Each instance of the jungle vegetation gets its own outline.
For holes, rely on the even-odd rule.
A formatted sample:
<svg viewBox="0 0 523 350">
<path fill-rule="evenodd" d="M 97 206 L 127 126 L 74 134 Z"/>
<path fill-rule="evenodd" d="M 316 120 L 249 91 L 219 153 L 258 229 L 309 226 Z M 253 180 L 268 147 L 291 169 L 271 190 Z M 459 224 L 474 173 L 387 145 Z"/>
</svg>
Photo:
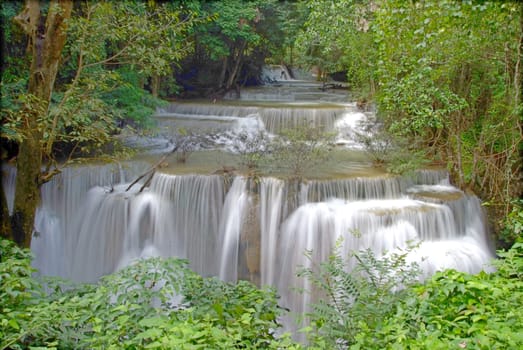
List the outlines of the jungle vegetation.
<svg viewBox="0 0 523 350">
<path fill-rule="evenodd" d="M 347 302 L 339 308 L 321 304 L 312 315 L 314 322 L 308 330 L 311 348 L 449 348 L 521 348 L 523 253 L 521 239 L 523 213 L 521 209 L 523 4 L 517 1 L 491 1 L 313 0 L 293 1 L 231 0 L 226 2 L 197 0 L 159 1 L 104 1 L 30 0 L 1 2 L 2 38 L 1 122 L 2 160 L 16 163 L 17 177 L 13 214 L 7 212 L 3 187 L 1 234 L 23 247 L 30 247 L 35 212 L 39 202 L 39 188 L 66 165 L 90 157 L 115 156 L 119 148 L 113 137 L 125 127 L 147 128 L 149 114 L 168 97 L 198 97 L 220 98 L 225 92 L 260 83 L 260 72 L 264 64 L 285 64 L 291 68 L 316 69 L 320 80 L 341 72 L 361 106 L 375 104 L 378 118 L 391 142 L 404 145 L 411 156 L 389 164 L 390 172 L 403 172 L 425 159 L 447 167 L 456 186 L 479 195 L 490 211 L 497 239 L 504 239 L 509 250 L 500 251 L 495 273 L 472 276 L 452 271 L 439 273 L 423 284 L 411 282 L 402 292 L 394 292 L 394 284 L 370 285 L 339 270 L 335 251 L 322 276 L 305 272 L 305 277 L 320 283 L 327 275 L 340 283 L 325 287 L 350 291 Z M 178 260 L 146 260 L 105 278 L 96 285 L 70 286 L 33 277 L 29 252 L 2 239 L 0 262 L 0 348 L 209 348 L 301 348 L 287 336 L 276 337 L 278 307 L 275 292 L 258 290 L 247 283 L 232 285 L 194 275 Z M 376 295 L 384 290 L 392 291 L 390 307 L 380 309 Z M 388 263 L 362 257 L 362 268 L 369 265 L 378 270 Z M 174 278 L 177 282 L 169 290 L 155 287 Z M 119 291 L 123 286 L 129 289 L 125 301 Z"/>
<path fill-rule="evenodd" d="M 495 233 L 500 237 L 504 218 L 510 213 L 521 193 L 521 140 L 522 92 L 521 56 L 523 41 L 523 5 L 517 2 L 451 1 L 328 1 L 324 0 L 290 1 L 232 1 L 225 2 L 181 0 L 172 2 L 100 1 L 35 1 L 2 3 L 2 160 L 16 159 L 19 177 L 13 215 L 2 214 L 2 232 L 24 246 L 29 246 L 35 209 L 39 201 L 39 188 L 65 165 L 82 157 L 101 157 L 119 149 L 113 137 L 124 127 L 143 128 L 150 124 L 148 117 L 165 98 L 198 97 L 220 98 L 226 92 L 261 82 L 261 70 L 264 64 L 285 64 L 291 69 L 315 69 L 319 80 L 341 75 L 348 83 L 354 98 L 363 106 L 373 103 L 377 109 L 377 120 L 388 143 L 401 146 L 409 157 L 372 153 L 381 162 L 386 161 L 391 172 L 406 172 L 427 160 L 447 167 L 455 184 L 462 189 L 478 194 L 489 208 Z"/>
</svg>

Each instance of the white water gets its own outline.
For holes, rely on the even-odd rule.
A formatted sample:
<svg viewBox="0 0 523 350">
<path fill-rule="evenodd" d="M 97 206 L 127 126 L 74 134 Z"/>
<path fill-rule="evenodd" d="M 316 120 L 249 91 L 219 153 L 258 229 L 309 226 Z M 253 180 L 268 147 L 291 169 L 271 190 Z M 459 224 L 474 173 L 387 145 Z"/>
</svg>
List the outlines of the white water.
<svg viewBox="0 0 523 350">
<path fill-rule="evenodd" d="M 158 135 L 153 142 L 147 139 L 140 144 L 158 144 L 160 148 L 165 149 L 165 145 L 177 138 L 178 130 L 183 129 L 197 135 L 201 135 L 202 141 L 205 140 L 205 144 L 195 145 L 195 149 L 210 148 L 216 148 L 230 151 L 234 149 L 233 145 L 238 143 L 241 135 L 255 136 L 263 133 L 271 137 L 283 130 L 304 126 L 319 128 L 336 134 L 336 143 L 345 147 L 359 150 L 364 147 L 357 141 L 356 133 L 365 134 L 363 126 L 367 120 L 367 115 L 359 111 L 353 103 L 327 103 L 308 102 L 300 103 L 287 101 L 276 104 L 260 103 L 254 106 L 248 106 L 206 102 L 172 103 L 166 108 L 159 110 L 154 116 L 157 123 Z M 134 141 L 135 145 L 141 142 Z"/>
<path fill-rule="evenodd" d="M 320 260 L 329 254 L 335 240 L 344 236 L 345 252 L 370 247 L 379 255 L 382 251 L 405 246 L 409 240 L 421 241 L 418 257 L 424 257 L 423 265 L 427 275 L 438 269 L 451 267 L 470 272 L 478 272 L 491 258 L 482 210 L 478 198 L 464 194 L 448 184 L 443 172 L 426 172 L 418 174 L 418 179 L 402 178 L 363 178 L 310 182 L 299 189 L 302 204 L 290 213 L 286 197 L 289 190 L 281 179 L 261 178 L 256 197 L 248 191 L 244 177 L 236 177 L 229 187 L 222 176 L 156 174 L 149 189 L 137 194 L 138 185 L 129 193 L 124 191 L 126 184 L 114 185 L 123 175 L 106 166 L 72 169 L 43 187 L 43 204 L 38 211 L 36 225 L 38 234 L 33 240 L 33 249 L 36 255 L 35 264 L 44 274 L 57 275 L 89 281 L 111 272 L 148 252 L 164 256 L 176 256 L 189 259 L 192 268 L 203 275 L 218 275 L 233 282 L 238 276 L 239 243 L 248 207 L 259 204 L 260 246 L 261 251 L 260 272 L 262 284 L 278 285 L 283 294 L 286 283 L 296 280 L 295 274 L 297 266 L 307 264 L 302 252 L 309 249 Z M 448 200 L 432 198 L 430 193 L 455 196 Z"/>
<path fill-rule="evenodd" d="M 278 257 L 277 249 L 278 245 L 279 227 L 282 220 L 282 209 L 284 201 L 284 182 L 280 180 L 272 178 L 263 178 L 260 186 L 261 224 L 261 285 L 273 285 L 278 267 L 275 263 Z"/>
<path fill-rule="evenodd" d="M 492 257 L 486 237 L 485 226 L 480 205 L 477 197 L 464 196 L 452 203 L 437 204 L 411 199 L 406 197 L 386 200 L 364 200 L 348 201 L 336 199 L 315 203 L 309 203 L 298 208 L 281 226 L 278 250 L 276 254 L 279 273 L 269 284 L 276 285 L 282 297 L 280 304 L 298 315 L 310 310 L 313 295 L 307 293 L 301 294 L 295 290 L 313 290 L 308 280 L 296 276 L 300 268 L 310 268 L 327 259 L 338 239 L 342 239 L 341 253 L 346 259 L 347 268 L 351 269 L 356 262 L 349 258 L 352 252 L 370 248 L 378 257 L 386 253 L 400 249 L 406 250 L 410 245 L 418 243 L 419 247 L 409 253 L 407 261 L 419 264 L 423 279 L 437 271 L 450 268 L 471 273 L 477 273 L 482 270 L 490 270 L 489 263 Z M 296 329 L 292 317 L 286 317 L 283 321 L 287 329 Z M 312 258 L 305 257 L 303 251 L 309 251 Z"/>
<path fill-rule="evenodd" d="M 190 120 L 196 129 L 200 123 L 200 130 L 221 130 L 234 128 L 241 119 L 251 117 L 258 117 L 268 132 L 274 133 L 301 125 L 309 125 L 317 127 L 323 127 L 328 130 L 333 130 L 335 120 L 345 114 L 347 107 L 342 104 L 320 107 L 316 104 L 310 105 L 292 104 L 248 106 L 241 106 L 207 103 L 172 103 L 166 108 L 158 111 L 155 118 L 163 128 L 169 127 L 169 122 L 185 122 L 187 127 Z"/>
<path fill-rule="evenodd" d="M 348 257 L 349 251 L 370 248 L 377 254 L 408 246 L 408 241 L 420 241 L 419 248 L 410 254 L 410 260 L 419 262 L 426 276 L 440 269 L 451 268 L 474 273 L 486 267 L 493 255 L 488 245 L 485 221 L 479 200 L 451 186 L 445 171 L 418 171 L 414 177 L 350 177 L 331 180 L 310 180 L 297 187 L 272 177 L 261 177 L 255 186 L 242 176 L 231 177 L 201 174 L 181 175 L 156 174 L 150 186 L 141 193 L 136 192 L 141 185 L 135 186 L 131 192 L 125 192 L 128 183 L 144 170 L 145 164 L 130 163 L 127 167 L 104 166 L 71 167 L 42 187 L 42 205 L 38 210 L 35 225 L 37 233 L 31 242 L 35 257 L 34 265 L 45 275 L 57 275 L 81 281 L 93 281 L 128 264 L 134 259 L 147 256 L 175 256 L 189 260 L 191 268 L 205 276 L 219 276 L 228 282 L 247 277 L 263 285 L 272 285 L 278 288 L 283 305 L 298 313 L 306 310 L 312 301 L 310 295 L 297 295 L 291 288 L 308 288 L 308 282 L 295 276 L 298 266 L 310 266 L 311 261 L 303 255 L 308 249 L 316 264 L 328 256 L 338 238 L 343 237 L 343 251 Z M 329 100 L 328 93 L 315 91 L 318 86 L 313 84 L 291 94 L 289 88 L 282 87 L 272 93 L 290 93 L 285 103 L 245 106 L 241 104 L 175 103 L 156 117 L 167 132 L 182 127 L 189 127 L 212 134 L 218 145 L 227 148 L 242 131 L 251 134 L 266 131 L 277 132 L 283 128 L 296 126 L 306 122 L 337 131 L 339 141 L 353 148 L 358 148 L 349 135 L 366 116 L 351 103 L 340 102 L 337 95 L 331 98 L 337 103 L 319 103 L 319 99 Z M 8 169 L 2 181 L 11 207 L 14 194 L 14 173 Z M 261 90 L 251 92 L 253 96 L 271 96 Z M 348 267 L 355 262 L 347 260 Z"/>
<path fill-rule="evenodd" d="M 238 274 L 238 260 L 241 232 L 246 213 L 247 207 L 250 201 L 249 195 L 246 189 L 246 180 L 241 177 L 236 177 L 225 200 L 223 214 L 220 226 L 221 238 L 222 246 L 220 250 L 221 257 L 219 262 L 220 270 L 219 277 L 225 281 L 236 281 Z"/>
<path fill-rule="evenodd" d="M 248 278 L 261 284 L 275 286 L 281 296 L 280 305 L 294 312 L 282 320 L 288 330 L 295 329 L 291 316 L 308 310 L 313 298 L 310 294 L 297 294 L 296 288 L 310 289 L 309 282 L 296 276 L 299 266 L 308 267 L 326 259 L 331 252 L 337 239 L 343 238 L 342 251 L 346 257 L 353 251 L 369 248 L 378 255 L 397 249 L 406 248 L 409 242 L 419 242 L 419 247 L 409 254 L 409 260 L 418 262 L 423 272 L 422 278 L 442 269 L 451 268 L 472 273 L 486 269 L 493 256 L 489 247 L 482 209 L 478 198 L 464 194 L 449 184 L 445 173 L 441 171 L 423 171 L 413 178 L 358 178 L 338 180 L 311 181 L 298 188 L 290 188 L 284 181 L 269 177 L 262 178 L 254 189 L 248 186 L 245 177 L 237 176 L 233 179 L 215 175 L 178 175 L 156 174 L 149 189 L 137 194 L 138 185 L 131 193 L 125 192 L 126 184 L 113 185 L 125 177 L 104 166 L 75 169 L 67 172 L 43 188 L 43 203 L 37 214 L 36 227 L 39 234 L 33 238 L 32 247 L 35 257 L 34 265 L 45 275 L 58 275 L 80 281 L 93 281 L 126 265 L 137 258 L 151 256 L 175 256 L 188 259 L 192 269 L 205 276 L 218 276 L 224 280 L 233 282 L 240 278 Z M 287 196 L 294 191 L 299 194 L 298 204 L 289 205 Z M 253 210 L 258 213 L 254 216 L 259 222 L 255 225 L 247 219 Z M 303 254 L 310 250 L 311 261 Z M 349 268 L 355 263 L 349 259 L 346 264 Z"/>
</svg>

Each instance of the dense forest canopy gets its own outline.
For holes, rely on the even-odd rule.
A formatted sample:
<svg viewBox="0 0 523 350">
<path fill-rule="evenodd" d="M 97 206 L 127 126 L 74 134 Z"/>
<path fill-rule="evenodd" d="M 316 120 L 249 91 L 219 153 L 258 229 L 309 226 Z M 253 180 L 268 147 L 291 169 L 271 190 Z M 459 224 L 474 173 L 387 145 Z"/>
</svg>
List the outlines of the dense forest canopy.
<svg viewBox="0 0 523 350">
<path fill-rule="evenodd" d="M 521 119 L 521 67 L 523 6 L 517 2 L 450 1 L 323 1 L 185 1 L 173 2 L 97 1 L 3 2 L 2 7 L 3 38 L 2 87 L 2 142 L 4 159 L 17 157 L 20 178 L 17 198 L 32 198 L 17 202 L 12 224 L 14 239 L 28 246 L 33 211 L 38 202 L 38 187 L 58 172 L 64 161 L 80 156 L 98 156 L 116 148 L 112 136 L 124 126 L 147 127 L 149 114 L 163 101 L 157 98 L 202 97 L 218 98 L 230 90 L 239 91 L 243 86 L 262 83 L 261 72 L 264 64 L 284 64 L 291 68 L 316 69 L 319 79 L 328 79 L 329 74 L 342 72 L 359 102 L 376 104 L 379 121 L 384 124 L 387 137 L 411 151 L 413 161 L 427 159 L 445 164 L 459 187 L 479 193 L 499 220 L 508 214 L 520 193 Z"/>
<path fill-rule="evenodd" d="M 108 1 L 29 0 L 1 2 L 1 159 L 18 167 L 12 216 L 8 213 L 3 185 L 0 194 L 2 213 L 0 238 L 0 349 L 49 348 L 289 349 L 521 348 L 523 344 L 523 242 L 523 214 L 521 202 L 523 5 L 520 1 L 446 0 L 303 0 L 299 1 L 247 0 Z M 262 290 L 245 281 L 233 284 L 199 276 L 188 269 L 185 261 L 157 258 L 140 261 L 100 280 L 97 284 L 73 285 L 60 280 L 37 278 L 31 264 L 30 246 L 36 209 L 40 202 L 40 187 L 69 164 L 95 158 L 120 158 L 129 153 L 114 138 L 126 129 L 145 130 L 151 125 L 151 114 L 168 99 L 203 98 L 213 100 L 248 86 L 264 83 L 262 73 L 264 65 L 284 65 L 291 71 L 314 70 L 322 81 L 341 78 L 350 88 L 350 98 L 362 108 L 373 106 L 381 130 L 372 136 L 401 149 L 400 155 L 376 149 L 375 160 L 387 163 L 389 172 L 400 173 L 432 164 L 447 167 L 456 186 L 479 195 L 488 209 L 498 240 L 504 240 L 511 249 L 497 252 L 496 271 L 471 275 L 452 270 L 438 273 L 421 284 L 415 267 L 406 264 L 406 252 L 377 258 L 368 251 L 357 253 L 358 266 L 349 272 L 337 251 L 317 268 L 300 272 L 327 297 L 310 310 L 310 326 L 300 330 L 308 339 L 308 344 L 298 344 L 287 334 L 279 335 L 281 309 L 274 290 Z M 309 163 L 299 163 L 303 148 L 289 147 L 287 142 L 278 146 L 280 161 L 292 164 L 296 178 Z M 282 135 L 296 146 L 309 147 L 315 130 L 304 130 L 298 135 Z M 244 160 L 255 177 L 259 155 L 250 152 Z"/>
</svg>

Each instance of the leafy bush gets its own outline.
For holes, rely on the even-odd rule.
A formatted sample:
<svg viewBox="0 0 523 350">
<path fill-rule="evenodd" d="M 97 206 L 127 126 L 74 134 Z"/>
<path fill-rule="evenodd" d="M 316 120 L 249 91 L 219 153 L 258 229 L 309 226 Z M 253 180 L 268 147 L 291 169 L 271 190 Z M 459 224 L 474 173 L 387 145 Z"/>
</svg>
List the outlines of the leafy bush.
<svg viewBox="0 0 523 350">
<path fill-rule="evenodd" d="M 357 349 L 375 348 L 384 349 L 447 349 L 451 348 L 472 349 L 514 349 L 523 347 L 523 243 L 516 243 L 510 250 L 497 252 L 501 259 L 495 262 L 497 272 L 489 274 L 482 272 L 476 275 L 471 275 L 452 270 L 436 273 L 427 283 L 411 288 L 394 308 L 395 312 L 383 321 L 383 326 L 377 329 L 369 328 L 358 334 L 357 341 L 352 348 Z"/>
<path fill-rule="evenodd" d="M 408 250 L 390 253 L 378 258 L 370 249 L 352 253 L 357 262 L 355 268 L 349 271 L 346 260 L 341 254 L 340 249 L 341 245 L 338 240 L 335 250 L 328 260 L 315 267 L 302 270 L 299 275 L 309 279 L 317 289 L 316 293 L 325 296 L 312 306 L 312 311 L 307 314 L 312 325 L 307 330 L 312 348 L 325 349 L 344 349 L 356 342 L 360 333 L 368 329 L 377 330 L 382 329 L 382 322 L 395 311 L 395 306 L 403 297 L 405 293 L 404 289 L 416 282 L 419 275 L 419 267 L 415 264 L 409 264 L 406 260 Z"/>
<path fill-rule="evenodd" d="M 511 211 L 508 215 L 504 220 L 502 224 L 503 227 L 500 233 L 499 238 L 503 241 L 507 243 L 512 243 L 519 240 L 521 243 L 523 240 L 523 199 L 517 199 L 512 202 L 513 206 Z"/>
<path fill-rule="evenodd" d="M 325 132 L 323 126 L 301 125 L 294 128 L 282 130 L 275 140 L 272 150 L 272 157 L 275 165 L 279 170 L 283 170 L 290 180 L 301 180 L 304 176 L 306 171 L 319 165 L 328 159 L 334 147 L 334 134 Z"/>
<path fill-rule="evenodd" d="M 27 251 L 18 249 L 8 242 L 2 241 L 2 267 L 0 299 L 2 306 L 0 317 L 0 349 L 38 347 L 68 349 L 131 349 L 146 348 L 169 349 L 259 349 L 294 348 L 288 337 L 276 338 L 274 333 L 278 326 L 276 319 L 279 313 L 274 291 L 258 289 L 249 283 L 228 284 L 212 278 L 203 278 L 188 269 L 184 260 L 155 258 L 138 261 L 132 265 L 104 278 L 96 285 L 74 285 L 55 280 L 39 281 L 31 277 L 30 259 Z M 44 285 L 50 293 L 45 295 L 40 292 Z"/>
<path fill-rule="evenodd" d="M 437 273 L 425 283 L 416 283 L 417 267 L 406 264 L 404 253 L 377 258 L 369 251 L 355 253 L 358 263 L 353 271 L 347 273 L 346 266 L 338 250 L 316 269 L 307 269 L 302 272 L 303 276 L 310 279 L 318 289 L 316 293 L 324 296 L 312 309 L 309 315 L 312 325 L 306 329 L 312 349 L 510 349 L 523 348 L 523 243 L 516 243 L 509 251 L 498 251 L 499 259 L 493 262 L 498 271 L 491 273 L 482 272 L 476 275 L 449 270 Z"/>
<path fill-rule="evenodd" d="M 240 156 L 240 165 L 246 168 L 248 175 L 254 177 L 260 174 L 262 166 L 268 162 L 272 151 L 271 139 L 267 133 L 262 131 L 253 134 L 244 131 L 238 134 L 232 146 L 232 151 Z"/>
<path fill-rule="evenodd" d="M 41 286 L 32 278 L 32 274 L 36 271 L 31 267 L 31 255 L 29 251 L 18 248 L 13 242 L 1 239 L 0 244 L 0 349 L 6 348 L 18 341 L 21 334 L 23 334 L 23 324 L 29 323 L 31 318 L 30 308 L 43 296 Z"/>
<path fill-rule="evenodd" d="M 390 158 L 392 153 L 396 147 L 393 136 L 385 130 L 382 122 L 376 117 L 367 117 L 365 120 L 359 123 L 359 127 L 361 131 L 353 131 L 351 136 L 364 147 L 365 152 L 372 158 L 374 164 L 380 165 L 386 162 Z"/>
<path fill-rule="evenodd" d="M 120 69 L 118 72 L 119 82 L 117 87 L 106 92 L 101 99 L 112 108 L 114 114 L 122 120 L 131 125 L 141 127 L 152 127 L 152 122 L 150 116 L 155 113 L 155 108 L 166 104 L 166 102 L 154 97 L 142 88 L 140 88 L 140 77 L 137 73 L 129 69 Z"/>
</svg>

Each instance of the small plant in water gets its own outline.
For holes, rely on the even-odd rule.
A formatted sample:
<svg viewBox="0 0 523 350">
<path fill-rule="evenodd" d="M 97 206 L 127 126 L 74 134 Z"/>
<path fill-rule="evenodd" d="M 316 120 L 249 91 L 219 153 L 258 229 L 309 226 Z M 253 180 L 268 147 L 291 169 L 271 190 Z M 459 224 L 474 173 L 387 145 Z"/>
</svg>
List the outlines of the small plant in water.
<svg viewBox="0 0 523 350">
<path fill-rule="evenodd" d="M 240 156 L 240 165 L 246 168 L 249 176 L 252 177 L 257 177 L 262 167 L 267 160 L 272 150 L 272 140 L 266 132 L 260 131 L 256 133 L 250 133 L 243 131 L 237 135 L 237 137 L 232 145 L 232 151 Z"/>
<path fill-rule="evenodd" d="M 323 127 L 319 126 L 306 125 L 302 125 L 291 129 L 287 129 L 282 131 L 275 141 L 272 156 L 274 160 L 274 164 L 279 171 L 283 171 L 290 179 L 300 181 L 305 175 L 306 171 L 314 168 L 327 160 L 331 154 L 334 147 L 334 134 L 325 132 Z"/>
<path fill-rule="evenodd" d="M 176 155 L 176 159 L 178 163 L 186 163 L 190 155 L 195 151 L 203 147 L 206 147 L 209 142 L 207 138 L 202 135 L 196 134 L 184 128 L 179 128 L 176 133 L 175 138 L 175 143 L 177 148 Z"/>
</svg>

